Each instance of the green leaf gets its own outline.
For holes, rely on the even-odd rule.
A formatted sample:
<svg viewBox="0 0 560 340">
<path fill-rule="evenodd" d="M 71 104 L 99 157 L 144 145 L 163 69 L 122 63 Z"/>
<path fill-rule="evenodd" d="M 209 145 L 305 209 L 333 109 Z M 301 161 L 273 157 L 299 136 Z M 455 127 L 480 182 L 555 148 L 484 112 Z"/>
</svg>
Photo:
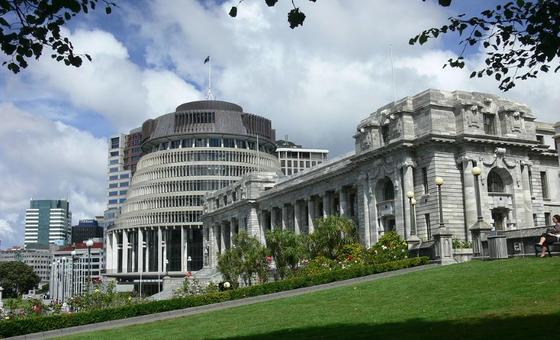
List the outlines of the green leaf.
<svg viewBox="0 0 560 340">
<path fill-rule="evenodd" d="M 106 14 L 111 14 L 112 10 L 110 6 L 106 6 L 105 10 Z"/>
<path fill-rule="evenodd" d="M 232 17 L 236 17 L 237 15 L 237 8 L 236 6 L 232 6 L 232 7 L 229 12 L 229 15 Z"/>
<path fill-rule="evenodd" d="M 270 7 L 276 6 L 274 5 L 279 1 L 277 0 L 265 0 L 266 4 Z"/>
</svg>

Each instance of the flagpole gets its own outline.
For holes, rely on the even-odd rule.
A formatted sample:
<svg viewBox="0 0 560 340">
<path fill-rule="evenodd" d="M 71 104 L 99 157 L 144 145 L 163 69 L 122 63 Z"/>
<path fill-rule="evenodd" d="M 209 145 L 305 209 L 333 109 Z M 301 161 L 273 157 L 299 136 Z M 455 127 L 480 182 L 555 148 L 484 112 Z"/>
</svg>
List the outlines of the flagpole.
<svg viewBox="0 0 560 340">
<path fill-rule="evenodd" d="M 205 60 L 205 63 L 208 63 L 208 85 L 207 96 L 207 100 L 214 100 L 214 96 L 212 92 L 211 73 L 211 59 L 209 55 Z"/>
</svg>

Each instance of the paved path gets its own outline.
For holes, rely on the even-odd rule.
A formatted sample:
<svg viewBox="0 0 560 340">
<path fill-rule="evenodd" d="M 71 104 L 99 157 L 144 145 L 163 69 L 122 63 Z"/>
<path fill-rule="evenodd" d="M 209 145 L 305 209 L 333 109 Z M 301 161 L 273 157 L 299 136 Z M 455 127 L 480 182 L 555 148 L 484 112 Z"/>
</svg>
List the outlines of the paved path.
<svg viewBox="0 0 560 340">
<path fill-rule="evenodd" d="M 146 323 L 215 311 L 262 302 L 300 295 L 312 292 L 321 291 L 333 288 L 353 285 L 358 283 L 374 281 L 379 279 L 393 277 L 413 272 L 421 271 L 439 266 L 434 264 L 387 272 L 319 285 L 253 297 L 213 304 L 141 316 L 118 320 L 109 321 L 55 330 L 44 332 L 9 338 L 10 339 L 40 339 L 56 337 L 88 332 L 118 328 L 126 326 Z"/>
</svg>

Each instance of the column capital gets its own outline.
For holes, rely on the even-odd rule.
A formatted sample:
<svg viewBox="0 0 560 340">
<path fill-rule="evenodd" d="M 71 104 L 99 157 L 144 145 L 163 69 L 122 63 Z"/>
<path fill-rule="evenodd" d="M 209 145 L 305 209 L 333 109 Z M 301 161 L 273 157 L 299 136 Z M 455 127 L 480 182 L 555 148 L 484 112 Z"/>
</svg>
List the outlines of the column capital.
<svg viewBox="0 0 560 340">
<path fill-rule="evenodd" d="M 476 160 L 475 157 L 468 156 L 466 155 L 461 155 L 463 156 L 459 156 L 456 160 L 457 165 L 458 164 L 462 164 L 472 162 Z"/>
<path fill-rule="evenodd" d="M 416 162 L 410 159 L 409 159 L 400 163 L 398 166 L 399 169 L 409 167 L 416 168 L 417 166 Z"/>
<path fill-rule="evenodd" d="M 533 166 L 533 162 L 524 160 L 522 160 L 518 163 L 520 163 L 521 167 L 528 167 L 529 169 Z"/>
</svg>

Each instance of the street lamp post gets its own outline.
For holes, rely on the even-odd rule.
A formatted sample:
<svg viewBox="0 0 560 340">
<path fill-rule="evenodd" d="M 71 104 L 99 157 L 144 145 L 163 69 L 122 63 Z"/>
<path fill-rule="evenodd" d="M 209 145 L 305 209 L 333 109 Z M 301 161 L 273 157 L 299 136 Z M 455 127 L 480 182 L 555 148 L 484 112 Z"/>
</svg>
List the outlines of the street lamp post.
<svg viewBox="0 0 560 340">
<path fill-rule="evenodd" d="M 187 271 L 191 271 L 192 265 L 191 266 L 192 258 L 191 256 L 187 256 Z"/>
<path fill-rule="evenodd" d="M 443 178 L 437 176 L 434 183 L 437 185 L 438 197 L 439 223 L 439 228 L 433 235 L 436 242 L 436 256 L 439 257 L 440 264 L 445 265 L 455 263 L 453 256 L 452 238 L 452 234 L 448 228 L 444 224 L 443 214 L 442 197 L 442 186 L 444 182 Z"/>
<path fill-rule="evenodd" d="M 94 242 L 93 241 L 92 239 L 89 239 L 86 241 L 86 245 L 88 250 L 88 292 L 92 293 L 91 292 L 92 281 L 91 274 L 91 247 L 92 247 Z"/>
<path fill-rule="evenodd" d="M 416 201 L 414 197 L 414 192 L 409 190 L 406 194 L 406 195 L 409 200 L 410 210 L 410 235 L 407 239 L 407 242 L 409 246 L 409 250 L 417 247 L 421 241 L 417 235 L 416 229 L 415 206 L 417 202 Z"/>
<path fill-rule="evenodd" d="M 64 305 L 65 301 L 65 287 L 66 289 L 65 280 L 65 270 L 66 258 L 64 257 L 63 256 L 61 261 L 62 265 L 62 302 Z"/>
<path fill-rule="evenodd" d="M 2 294 L 4 289 L 2 288 L 4 287 L 0 286 L 0 310 L 4 309 L 3 308 Z"/>
<path fill-rule="evenodd" d="M 481 198 L 479 186 L 479 177 L 481 173 L 481 169 L 478 167 L 473 167 L 471 172 L 474 177 L 475 187 L 476 204 L 477 210 L 477 221 L 471 228 L 472 239 L 473 245 L 473 252 L 475 256 L 483 256 L 483 250 L 481 236 L 482 233 L 485 233 L 491 230 L 491 226 L 486 222 L 483 219 L 481 204 Z"/>
<path fill-rule="evenodd" d="M 439 219 L 439 228 L 443 228 L 444 226 L 443 218 L 442 199 L 442 193 L 441 188 L 444 183 L 444 179 L 440 177 L 436 177 L 435 182 L 437 186 L 438 190 L 438 199 Z"/>
</svg>

